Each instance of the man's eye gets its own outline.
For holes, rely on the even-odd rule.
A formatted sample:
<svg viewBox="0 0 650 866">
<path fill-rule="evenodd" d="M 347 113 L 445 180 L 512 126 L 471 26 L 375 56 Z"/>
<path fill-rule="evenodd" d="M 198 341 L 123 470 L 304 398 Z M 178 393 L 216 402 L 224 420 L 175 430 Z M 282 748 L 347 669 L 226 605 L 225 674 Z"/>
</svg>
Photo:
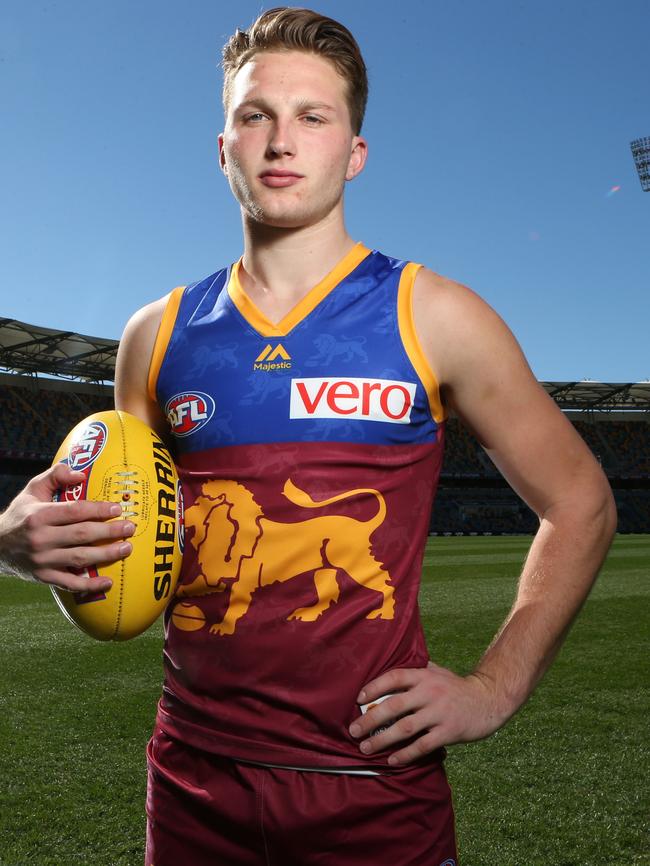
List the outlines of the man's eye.
<svg viewBox="0 0 650 866">
<path fill-rule="evenodd" d="M 324 122 L 323 119 L 315 115 L 304 115 L 303 117 L 304 121 L 310 125 L 320 125 Z"/>
<path fill-rule="evenodd" d="M 265 115 L 260 112 L 256 112 L 245 116 L 244 119 L 247 122 L 251 121 L 254 122 L 258 122 L 261 120 L 265 119 Z"/>
</svg>

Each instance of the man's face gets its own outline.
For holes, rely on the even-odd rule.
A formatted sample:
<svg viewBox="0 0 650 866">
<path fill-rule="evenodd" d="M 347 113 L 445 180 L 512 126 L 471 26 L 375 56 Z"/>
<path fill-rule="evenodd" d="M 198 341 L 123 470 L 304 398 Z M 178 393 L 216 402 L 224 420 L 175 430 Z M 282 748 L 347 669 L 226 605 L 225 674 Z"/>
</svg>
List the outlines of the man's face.
<svg viewBox="0 0 650 866">
<path fill-rule="evenodd" d="M 357 175 L 365 163 L 366 149 L 365 140 L 353 134 L 345 93 L 346 84 L 331 62 L 317 55 L 296 51 L 258 53 L 238 71 L 232 83 L 224 133 L 219 138 L 220 160 L 233 192 L 248 217 L 268 225 L 285 228 L 297 228 L 316 224 L 342 205 L 344 183 Z"/>
</svg>

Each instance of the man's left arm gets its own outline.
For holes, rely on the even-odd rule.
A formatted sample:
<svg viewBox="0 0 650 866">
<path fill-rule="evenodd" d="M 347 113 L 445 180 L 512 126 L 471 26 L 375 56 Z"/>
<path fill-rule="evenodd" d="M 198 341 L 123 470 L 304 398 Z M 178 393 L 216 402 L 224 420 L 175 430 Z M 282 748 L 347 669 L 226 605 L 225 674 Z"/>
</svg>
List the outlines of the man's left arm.
<svg viewBox="0 0 650 866">
<path fill-rule="evenodd" d="M 444 402 L 471 429 L 511 486 L 538 515 L 540 523 L 522 570 L 514 604 L 499 631 L 472 673 L 464 677 L 431 663 L 425 669 L 394 669 L 363 686 L 358 703 L 370 703 L 381 695 L 396 693 L 353 723 L 350 729 L 366 755 L 395 746 L 389 764 L 409 764 L 443 745 L 483 739 L 501 727 L 526 700 L 552 662 L 595 579 L 612 540 L 617 516 L 608 482 L 588 447 L 535 379 L 513 335 L 494 311 L 469 289 L 425 271 L 419 273 L 414 296 L 414 315 L 421 344 L 439 381 Z M 374 736 L 368 734 L 388 723 L 390 727 Z"/>
</svg>

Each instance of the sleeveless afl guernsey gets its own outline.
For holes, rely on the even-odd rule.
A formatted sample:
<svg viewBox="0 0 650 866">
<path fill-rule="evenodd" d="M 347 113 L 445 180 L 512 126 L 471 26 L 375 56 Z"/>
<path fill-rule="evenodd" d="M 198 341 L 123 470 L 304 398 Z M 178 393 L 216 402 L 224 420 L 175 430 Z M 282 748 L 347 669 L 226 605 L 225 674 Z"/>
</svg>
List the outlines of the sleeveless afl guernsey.
<svg viewBox="0 0 650 866">
<path fill-rule="evenodd" d="M 307 768 L 386 770 L 389 751 L 365 757 L 347 729 L 360 712 L 356 698 L 362 686 L 390 668 L 427 666 L 428 656 L 417 600 L 423 552 L 442 455 L 443 415 L 436 382 L 418 343 L 411 313 L 411 292 L 418 267 L 357 245 L 279 324 L 271 324 L 244 293 L 239 282 L 240 263 L 171 294 L 154 348 L 148 386 L 169 420 L 185 499 L 185 549 L 180 586 L 165 615 L 165 679 L 157 722 L 167 733 L 195 747 L 244 761 Z"/>
</svg>

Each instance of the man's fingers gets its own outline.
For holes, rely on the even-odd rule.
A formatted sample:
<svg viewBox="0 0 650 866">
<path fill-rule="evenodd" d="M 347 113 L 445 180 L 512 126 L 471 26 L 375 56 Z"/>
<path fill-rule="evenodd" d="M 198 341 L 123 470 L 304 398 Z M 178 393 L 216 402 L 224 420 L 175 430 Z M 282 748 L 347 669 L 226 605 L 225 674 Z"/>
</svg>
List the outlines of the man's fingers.
<svg viewBox="0 0 650 866">
<path fill-rule="evenodd" d="M 441 724 L 431 721 L 430 714 L 420 711 L 403 717 L 376 734 L 372 735 L 361 741 L 360 749 L 363 754 L 369 755 L 389 749 L 394 746 L 410 741 L 409 745 L 400 750 L 389 757 L 389 764 L 409 763 L 422 757 L 445 743 L 443 737 Z"/>
<path fill-rule="evenodd" d="M 43 506 L 40 510 L 39 520 L 43 524 L 58 526 L 89 521 L 106 521 L 120 516 L 122 512 L 120 504 L 102 501 L 80 500 L 73 502 L 53 502 Z"/>
<path fill-rule="evenodd" d="M 493 721 L 493 696 L 483 680 L 473 675 L 462 677 L 445 668 L 430 663 L 426 668 L 397 670 L 392 684 L 414 683 L 411 687 L 376 704 L 350 725 L 350 734 L 358 739 L 361 752 L 366 755 L 398 748 L 388 759 L 391 766 L 412 763 L 442 746 L 479 739 L 489 735 L 498 727 Z M 390 687 L 391 671 L 369 684 L 368 690 L 377 686 Z"/>
<path fill-rule="evenodd" d="M 45 584 L 73 592 L 106 592 L 111 588 L 112 584 L 110 579 L 102 576 L 94 577 L 88 577 L 81 575 L 76 575 L 69 571 L 52 569 L 47 569 L 38 574 L 38 580 Z"/>
<path fill-rule="evenodd" d="M 44 525 L 33 531 L 32 536 L 32 543 L 36 553 L 51 550 L 106 543 L 119 539 L 125 539 L 131 537 L 135 531 L 135 525 L 129 521 L 119 520 L 112 520 L 107 522 L 95 521 L 56 525 Z"/>
<path fill-rule="evenodd" d="M 448 744 L 439 727 L 434 727 L 432 730 L 420 737 L 414 742 L 408 746 L 390 755 L 388 759 L 388 764 L 392 766 L 398 766 L 412 763 L 430 754 L 434 751 Z"/>
<path fill-rule="evenodd" d="M 349 729 L 352 736 L 359 738 L 370 736 L 377 730 L 393 725 L 398 719 L 407 714 L 414 712 L 418 707 L 411 690 L 401 693 L 395 694 L 381 702 L 377 703 L 364 714 L 354 721 Z"/>
<path fill-rule="evenodd" d="M 350 734 L 359 740 L 362 753 L 369 754 L 383 750 L 398 742 L 407 740 L 429 727 L 431 723 L 424 720 L 424 715 L 420 711 L 422 706 L 414 697 L 412 692 L 407 692 L 402 695 L 395 695 L 372 709 L 350 726 Z"/>
<path fill-rule="evenodd" d="M 417 684 L 422 678 L 423 672 L 427 669 L 411 668 L 404 669 L 399 668 L 388 671 L 364 686 L 357 698 L 357 702 L 361 704 L 370 703 L 383 695 L 394 692 L 398 692 L 409 688 Z"/>
<path fill-rule="evenodd" d="M 38 567 L 40 558 L 48 568 L 55 570 L 69 568 L 79 570 L 94 566 L 99 566 L 112 563 L 124 558 L 132 552 L 132 545 L 128 542 L 121 541 L 106 545 L 81 546 L 69 548 L 50 550 L 45 553 L 35 555 L 34 560 Z"/>
<path fill-rule="evenodd" d="M 53 494 L 60 489 L 82 483 L 85 477 L 84 473 L 70 469 L 70 467 L 62 463 L 58 463 L 47 470 L 31 479 L 26 486 L 27 492 L 44 502 L 51 500 Z"/>
<path fill-rule="evenodd" d="M 53 525 L 60 525 L 89 520 L 107 520 L 121 516 L 122 506 L 115 502 L 85 500 L 52 502 L 54 492 L 83 483 L 85 477 L 84 473 L 71 469 L 63 463 L 58 463 L 34 478 L 27 484 L 25 491 L 44 504 L 32 516 L 32 520 Z"/>
</svg>

